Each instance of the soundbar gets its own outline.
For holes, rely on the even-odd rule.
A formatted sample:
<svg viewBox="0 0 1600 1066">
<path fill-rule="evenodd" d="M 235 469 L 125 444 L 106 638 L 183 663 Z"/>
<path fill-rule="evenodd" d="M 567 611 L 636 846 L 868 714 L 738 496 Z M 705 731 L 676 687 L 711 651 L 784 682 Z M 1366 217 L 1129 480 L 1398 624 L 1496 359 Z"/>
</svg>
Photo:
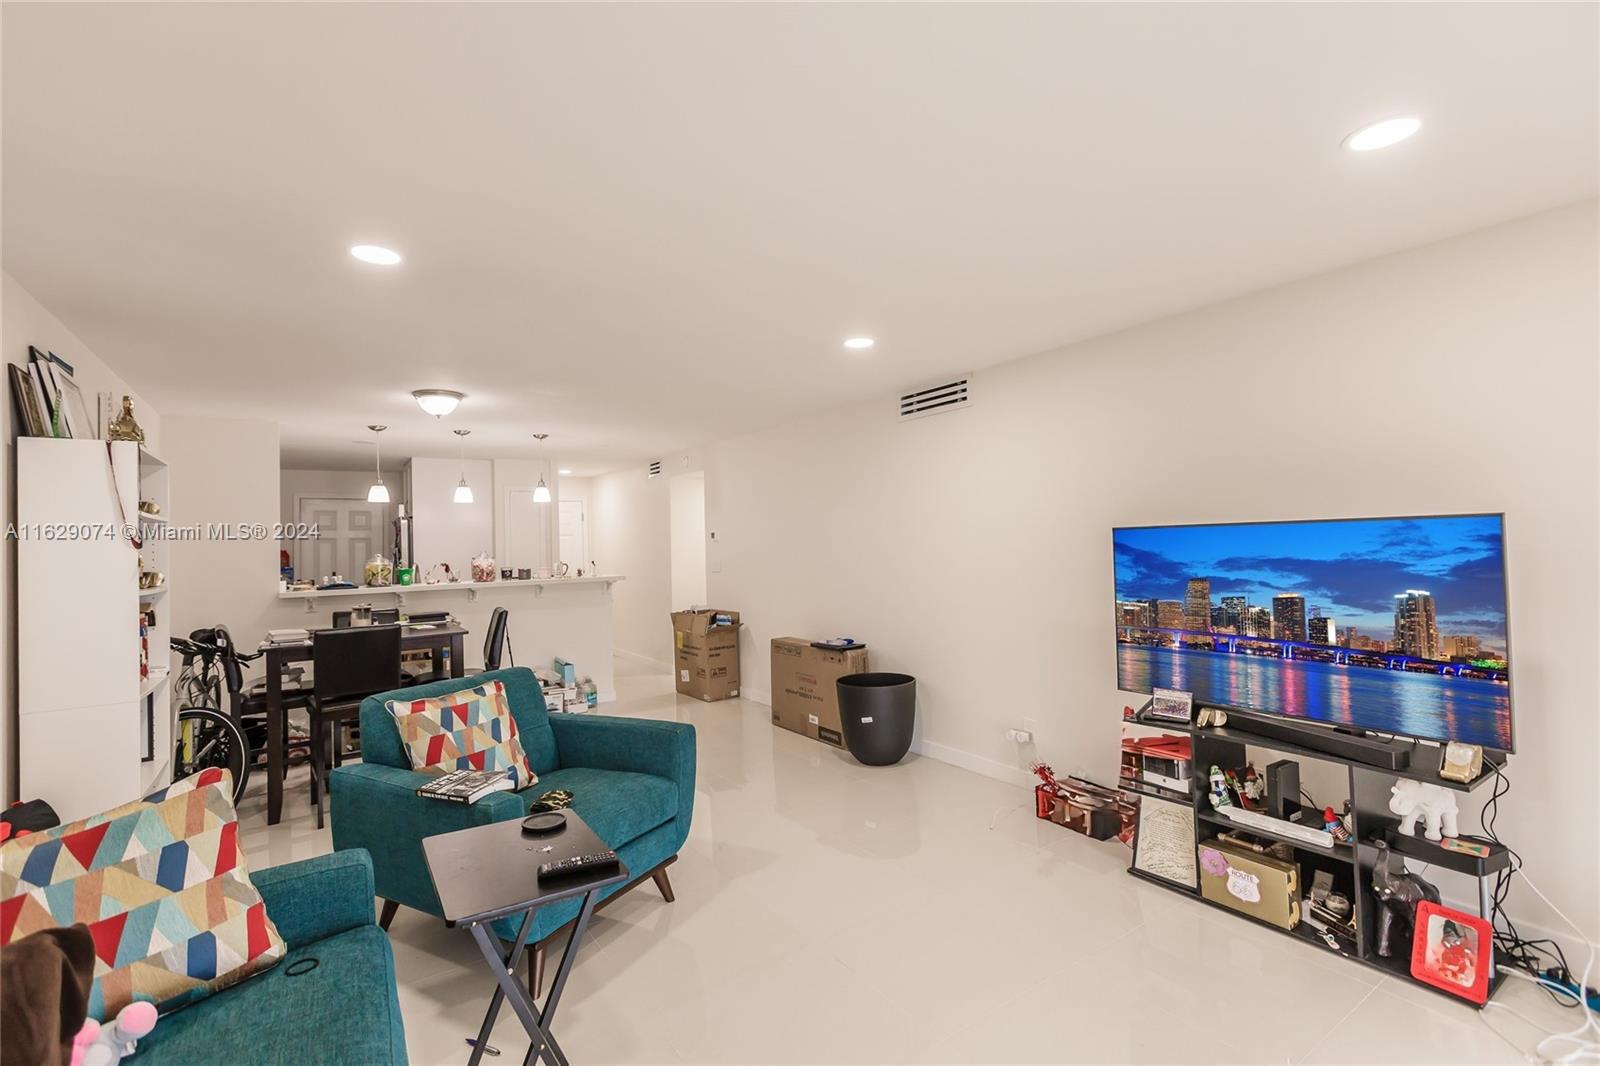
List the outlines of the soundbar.
<svg viewBox="0 0 1600 1066">
<path fill-rule="evenodd" d="M 1266 717 L 1228 709 L 1226 731 L 1251 734 L 1267 739 L 1281 740 L 1323 754 L 1389 771 L 1402 771 L 1409 767 L 1413 744 L 1409 741 L 1360 736 L 1279 717 Z"/>
</svg>

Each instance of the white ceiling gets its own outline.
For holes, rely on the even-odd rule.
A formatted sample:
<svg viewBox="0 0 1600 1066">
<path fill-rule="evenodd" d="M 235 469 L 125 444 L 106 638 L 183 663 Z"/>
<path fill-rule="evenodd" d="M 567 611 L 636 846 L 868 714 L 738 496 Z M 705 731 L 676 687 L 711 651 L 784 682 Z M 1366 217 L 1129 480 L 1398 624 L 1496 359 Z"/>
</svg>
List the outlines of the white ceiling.
<svg viewBox="0 0 1600 1066">
<path fill-rule="evenodd" d="M 550 431 L 552 453 L 590 473 L 849 401 L 1013 358 L 1194 306 L 1596 194 L 1597 10 L 1592 4 L 966 6 L 5 4 L 3 12 L 4 267 L 166 412 L 232 413 L 280 419 L 287 464 L 362 466 L 364 424 L 387 422 L 386 453 L 454 454 L 449 425 L 472 428 L 471 455 L 533 455 L 532 431 Z M 1352 128 L 1400 112 L 1424 117 L 1421 135 L 1388 152 L 1354 156 L 1338 146 Z M 427 385 L 469 393 L 456 419 L 437 425 L 406 394 Z M 366 267 L 345 253 L 356 242 L 387 244 L 407 256 L 397 269 Z M 863 332 L 881 340 L 868 355 L 843 351 L 841 339 Z"/>
</svg>

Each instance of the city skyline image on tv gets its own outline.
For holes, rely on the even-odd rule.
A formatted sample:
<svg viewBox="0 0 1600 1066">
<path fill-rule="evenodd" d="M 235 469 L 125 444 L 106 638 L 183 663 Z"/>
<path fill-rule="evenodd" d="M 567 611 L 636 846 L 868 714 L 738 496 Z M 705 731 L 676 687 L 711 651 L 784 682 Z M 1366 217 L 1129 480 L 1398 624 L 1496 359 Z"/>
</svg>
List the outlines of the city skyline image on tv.
<svg viewBox="0 0 1600 1066">
<path fill-rule="evenodd" d="M 1136 693 L 1167 687 L 1192 692 L 1197 704 L 1255 710 L 1364 730 L 1437 740 L 1458 740 L 1508 752 L 1512 747 L 1503 527 L 1501 515 L 1448 516 L 1126 528 L 1114 530 L 1115 620 L 1119 688 Z"/>
</svg>

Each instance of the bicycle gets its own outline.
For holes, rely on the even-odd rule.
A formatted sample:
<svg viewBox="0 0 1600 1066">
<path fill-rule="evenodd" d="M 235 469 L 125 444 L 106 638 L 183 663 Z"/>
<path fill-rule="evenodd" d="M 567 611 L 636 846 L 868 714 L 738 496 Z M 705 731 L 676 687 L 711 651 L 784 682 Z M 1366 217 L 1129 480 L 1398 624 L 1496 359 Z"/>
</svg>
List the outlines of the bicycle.
<svg viewBox="0 0 1600 1066">
<path fill-rule="evenodd" d="M 171 648 L 182 656 L 182 665 L 175 689 L 181 705 L 177 718 L 172 777 L 174 782 L 210 767 L 227 769 L 233 777 L 233 800 L 237 804 L 245 792 L 253 753 L 246 735 L 222 705 L 223 675 L 221 660 L 227 655 L 238 657 L 224 628 L 218 627 L 193 631 L 188 638 L 170 637 Z"/>
</svg>

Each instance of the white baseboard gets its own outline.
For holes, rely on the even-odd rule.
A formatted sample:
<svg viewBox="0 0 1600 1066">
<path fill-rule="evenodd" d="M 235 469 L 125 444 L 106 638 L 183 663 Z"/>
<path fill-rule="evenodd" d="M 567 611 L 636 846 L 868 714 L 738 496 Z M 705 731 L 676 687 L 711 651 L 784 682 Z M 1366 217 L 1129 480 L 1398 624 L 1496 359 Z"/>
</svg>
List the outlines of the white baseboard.
<svg viewBox="0 0 1600 1066">
<path fill-rule="evenodd" d="M 637 663 L 654 667 L 670 675 L 673 671 L 673 665 L 669 662 L 663 662 L 647 655 L 619 648 L 613 648 L 613 657 L 621 657 Z"/>
<path fill-rule="evenodd" d="M 1035 779 L 1028 771 L 957 748 L 919 738 L 913 742 L 911 750 L 917 754 L 956 766 L 993 779 L 1023 787 L 1030 787 Z"/>
</svg>

